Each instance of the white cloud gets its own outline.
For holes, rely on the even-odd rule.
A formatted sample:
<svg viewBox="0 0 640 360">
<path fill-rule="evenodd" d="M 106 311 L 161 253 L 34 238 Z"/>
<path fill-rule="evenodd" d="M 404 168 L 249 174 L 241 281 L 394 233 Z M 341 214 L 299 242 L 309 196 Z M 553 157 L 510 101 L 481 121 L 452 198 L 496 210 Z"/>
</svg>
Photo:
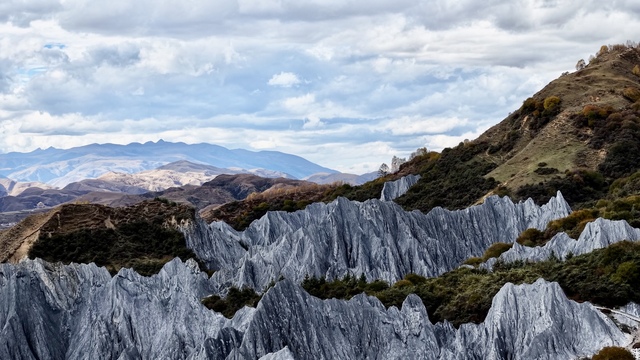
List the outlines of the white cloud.
<svg viewBox="0 0 640 360">
<path fill-rule="evenodd" d="M 341 1 L 246 0 L 215 2 L 203 0 L 185 1 L 120 0 L 98 3 L 87 0 L 11 0 L 0 3 L 0 151 L 28 151 L 38 147 L 66 147 L 96 142 L 142 142 L 161 138 L 173 141 L 218 143 L 223 146 L 272 149 L 298 154 L 330 167 L 348 171 L 374 169 L 394 155 L 406 156 L 417 147 L 443 148 L 475 136 L 519 107 L 522 101 L 564 71 L 572 70 L 577 60 L 595 53 L 601 45 L 634 40 L 640 31 L 640 7 L 633 1 L 616 1 L 614 5 L 593 0 L 544 1 L 540 0 L 486 1 L 457 0 Z M 589 31 L 596 23 L 599 31 Z"/>
<path fill-rule="evenodd" d="M 291 87 L 300 83 L 301 81 L 295 73 L 287 72 L 281 72 L 278 74 L 274 74 L 268 82 L 268 85 L 275 86 L 287 87 Z"/>
</svg>

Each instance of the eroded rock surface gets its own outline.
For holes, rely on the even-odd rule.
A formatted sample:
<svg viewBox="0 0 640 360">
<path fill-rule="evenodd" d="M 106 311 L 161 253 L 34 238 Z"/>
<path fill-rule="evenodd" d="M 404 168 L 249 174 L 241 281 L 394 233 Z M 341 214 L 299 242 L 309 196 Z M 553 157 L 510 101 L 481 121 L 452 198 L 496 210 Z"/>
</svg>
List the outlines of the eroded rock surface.
<svg viewBox="0 0 640 360">
<path fill-rule="evenodd" d="M 391 359 L 546 359 L 574 358 L 591 355 L 604 346 L 626 344 L 628 340 L 611 321 L 588 303 L 579 304 L 567 299 L 558 285 L 541 280 L 531 285 L 505 285 L 495 297 L 486 320 L 480 324 L 466 324 L 457 329 L 447 323 L 431 324 L 424 306 L 417 296 L 409 295 L 400 309 L 393 307 L 387 309 L 375 298 L 361 294 L 350 300 L 321 300 L 313 297 L 292 281 L 285 279 L 266 292 L 256 309 L 243 308 L 231 320 L 203 307 L 199 299 L 211 291 L 205 274 L 199 272 L 194 261 L 181 262 L 177 259 L 166 265 L 157 276 L 143 277 L 130 270 L 123 270 L 112 278 L 106 269 L 90 265 L 52 265 L 39 260 L 27 260 L 17 264 L 0 264 L 0 358 L 7 359 L 251 359 L 278 360 L 301 359 L 349 359 L 368 358 Z"/>
<path fill-rule="evenodd" d="M 624 220 L 618 220 L 616 221 L 599 218 L 594 221 L 586 224 L 585 228 L 577 240 L 571 238 L 564 232 L 556 234 L 552 239 L 543 246 L 533 247 L 529 247 L 515 243 L 512 248 L 502 254 L 497 258 L 489 259 L 486 263 L 481 265 L 484 268 L 490 269 L 498 261 L 502 261 L 506 263 L 514 262 L 519 260 L 526 261 L 543 261 L 549 259 L 552 255 L 564 261 L 568 254 L 579 255 L 589 253 L 594 250 L 604 248 L 614 243 L 626 240 L 635 241 L 640 240 L 640 229 L 636 229 L 632 227 Z"/>
<path fill-rule="evenodd" d="M 540 280 L 531 285 L 505 285 L 495 297 L 486 320 L 480 324 L 466 324 L 457 329 L 447 323 L 431 324 L 424 306 L 417 296 L 409 295 L 400 309 L 393 307 L 386 309 L 376 298 L 359 295 L 349 301 L 333 300 L 321 300 L 312 297 L 290 281 L 282 281 L 265 295 L 257 309 L 253 321 L 245 333 L 241 347 L 229 355 L 230 359 L 257 358 L 287 346 L 296 359 L 361 359 L 366 358 L 389 359 L 568 359 L 591 355 L 605 346 L 626 344 L 627 339 L 614 323 L 588 303 L 579 304 L 567 299 L 558 284 Z"/>
<path fill-rule="evenodd" d="M 544 229 L 550 220 L 567 216 L 571 210 L 559 192 L 548 204 L 540 207 L 530 201 L 514 204 L 510 199 L 494 196 L 487 198 L 484 204 L 453 212 L 436 207 L 426 215 L 418 211 L 407 212 L 393 202 L 370 200 L 362 203 L 340 198 L 328 204 L 316 203 L 294 213 L 270 212 L 260 219 L 255 221 L 242 233 L 221 222 L 215 222 L 210 225 L 194 224 L 184 228 L 189 248 L 212 269 L 218 270 L 211 279 L 220 291 L 231 285 L 246 286 L 260 290 L 281 276 L 299 283 L 306 275 L 331 278 L 363 274 L 369 279 L 381 279 L 393 283 L 408 273 L 416 273 L 427 277 L 437 276 L 458 266 L 469 257 L 482 255 L 489 246 L 497 242 L 512 243 L 523 230 L 531 227 Z"/>
<path fill-rule="evenodd" d="M 417 183 L 420 178 L 420 175 L 408 175 L 394 181 L 389 181 L 384 183 L 382 192 L 380 200 L 385 201 L 391 201 L 403 195 L 407 192 L 410 187 Z"/>
</svg>

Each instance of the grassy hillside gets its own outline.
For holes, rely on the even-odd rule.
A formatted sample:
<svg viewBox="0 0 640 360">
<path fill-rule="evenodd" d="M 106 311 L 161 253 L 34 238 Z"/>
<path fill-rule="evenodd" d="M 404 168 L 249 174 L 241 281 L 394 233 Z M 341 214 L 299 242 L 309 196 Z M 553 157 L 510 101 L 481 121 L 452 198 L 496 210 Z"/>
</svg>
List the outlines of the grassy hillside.
<svg viewBox="0 0 640 360">
<path fill-rule="evenodd" d="M 622 45 L 603 46 L 587 66 L 575 72 L 564 74 L 528 99 L 524 100 L 522 106 L 478 138 L 443 150 L 440 154 L 433 152 L 421 155 L 402 165 L 399 172 L 359 186 L 335 185 L 329 189 L 321 189 L 294 197 L 263 198 L 261 202 L 251 201 L 237 202 L 214 211 L 207 219 L 228 221 L 239 231 L 268 210 L 297 210 L 314 201 L 331 201 L 338 196 L 360 201 L 379 197 L 384 182 L 409 174 L 421 174 L 421 180 L 403 196 L 395 200 L 407 210 L 417 209 L 426 212 L 437 206 L 453 209 L 460 209 L 479 203 L 489 194 L 507 195 L 517 201 L 531 197 L 539 204 L 546 203 L 559 189 L 575 209 L 595 208 L 599 200 L 614 202 L 638 190 L 638 172 L 640 168 L 640 61 L 640 48 Z"/>
</svg>

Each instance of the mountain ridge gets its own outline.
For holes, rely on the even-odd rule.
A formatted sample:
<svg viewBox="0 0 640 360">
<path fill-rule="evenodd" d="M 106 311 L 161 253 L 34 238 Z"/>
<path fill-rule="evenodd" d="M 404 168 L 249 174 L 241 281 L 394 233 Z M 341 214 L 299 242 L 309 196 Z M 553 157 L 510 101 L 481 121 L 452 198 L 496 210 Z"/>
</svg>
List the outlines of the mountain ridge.
<svg viewBox="0 0 640 360">
<path fill-rule="evenodd" d="M 274 151 L 260 151 L 256 152 L 240 149 L 229 150 L 221 146 L 203 143 L 197 144 L 174 143 L 162 141 L 155 142 L 133 143 L 127 145 L 107 144 L 93 144 L 67 149 L 50 148 L 45 150 L 40 149 L 27 153 L 16 153 L 0 154 L 0 175 L 19 181 L 40 181 L 59 186 L 63 186 L 71 182 L 100 176 L 108 171 L 116 171 L 128 173 L 152 169 L 179 160 L 188 160 L 195 163 L 202 163 L 224 168 L 234 167 L 251 170 L 261 168 L 285 173 L 297 178 L 301 178 L 318 173 L 335 173 L 336 171 L 320 166 L 298 156 Z"/>
</svg>

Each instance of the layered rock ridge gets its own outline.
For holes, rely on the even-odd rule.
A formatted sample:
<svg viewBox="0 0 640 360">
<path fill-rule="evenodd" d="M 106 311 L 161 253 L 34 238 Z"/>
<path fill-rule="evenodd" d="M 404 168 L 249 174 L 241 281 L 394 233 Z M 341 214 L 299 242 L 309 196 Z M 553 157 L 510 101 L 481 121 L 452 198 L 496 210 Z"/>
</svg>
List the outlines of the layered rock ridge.
<svg viewBox="0 0 640 360">
<path fill-rule="evenodd" d="M 232 333 L 242 325 L 206 309 L 199 300 L 211 291 L 206 274 L 200 272 L 192 259 L 184 263 L 176 259 L 165 265 L 158 275 L 145 277 L 125 268 L 112 278 L 107 271 L 92 264 L 86 265 L 72 264 L 68 265 L 50 264 L 40 260 L 26 260 L 18 264 L 0 264 L 0 359 L 170 359 L 207 358 L 207 340 L 225 336 L 220 330 L 226 328 L 225 333 Z"/>
<path fill-rule="evenodd" d="M 633 228 L 625 220 L 610 220 L 599 218 L 594 221 L 587 224 L 577 240 L 573 239 L 563 232 L 557 234 L 548 242 L 544 246 L 530 247 L 514 243 L 513 247 L 496 258 L 490 259 L 480 267 L 490 269 L 498 261 L 509 263 L 517 261 L 544 261 L 554 256 L 561 260 L 565 260 L 568 255 L 580 255 L 589 253 L 597 249 L 605 248 L 612 244 L 625 240 L 634 241 L 640 240 L 640 229 Z"/>
<path fill-rule="evenodd" d="M 407 212 L 395 203 L 376 200 L 357 202 L 340 198 L 328 204 L 320 203 L 311 204 L 306 209 L 292 213 L 270 212 L 260 219 L 255 221 L 242 233 L 221 222 L 215 222 L 207 226 L 201 223 L 183 227 L 188 247 L 212 269 L 218 270 L 212 278 L 213 285 L 222 292 L 227 286 L 250 287 L 260 291 L 281 276 L 299 283 L 306 276 L 334 278 L 349 274 L 357 276 L 363 274 L 369 279 L 382 279 L 388 282 L 396 282 L 409 272 L 429 277 L 436 276 L 453 269 L 470 257 L 480 255 L 492 244 L 498 242 L 512 243 L 522 231 L 528 228 L 544 229 L 549 221 L 567 216 L 570 212 L 570 208 L 560 193 L 547 204 L 540 207 L 530 200 L 515 204 L 507 197 L 488 196 L 484 204 L 457 211 L 435 208 L 426 215 L 418 211 Z"/>
<path fill-rule="evenodd" d="M 309 295 L 291 281 L 285 280 L 266 293 L 256 310 L 253 320 L 246 330 L 240 347 L 229 354 L 228 359 L 256 358 L 278 351 L 286 346 L 296 359 L 362 359 L 366 358 L 387 359 L 568 359 L 591 355 L 605 346 L 626 344 L 628 340 L 613 322 L 588 303 L 579 304 L 567 299 L 558 284 L 539 280 L 530 285 L 506 284 L 495 297 L 486 320 L 480 324 L 466 324 L 456 329 L 448 323 L 431 324 L 424 306 L 417 296 L 409 295 L 400 309 L 393 307 L 386 309 L 376 298 L 359 295 L 348 301 L 336 300 L 320 300 Z"/>
<path fill-rule="evenodd" d="M 416 295 L 408 296 L 400 309 L 393 307 L 386 309 L 378 299 L 361 294 L 349 300 L 320 300 L 306 293 L 300 286 L 289 280 L 282 280 L 266 292 L 256 309 L 243 308 L 231 320 L 205 308 L 199 299 L 211 291 L 205 274 L 200 272 L 193 261 L 182 262 L 178 258 L 166 265 L 158 275 L 143 277 L 130 270 L 123 270 L 112 278 L 106 269 L 90 265 L 56 265 L 37 260 L 27 260 L 17 264 L 0 264 L 0 359 L 75 359 L 98 358 L 125 359 L 341 359 L 368 358 L 391 359 L 554 359 L 590 356 L 604 346 L 626 344 L 628 340 L 609 319 L 587 303 L 578 304 L 566 298 L 558 284 L 539 280 L 530 285 L 505 285 L 495 297 L 486 320 L 480 324 L 464 324 L 458 330 L 448 323 L 431 324 L 424 306 Z"/>
</svg>

